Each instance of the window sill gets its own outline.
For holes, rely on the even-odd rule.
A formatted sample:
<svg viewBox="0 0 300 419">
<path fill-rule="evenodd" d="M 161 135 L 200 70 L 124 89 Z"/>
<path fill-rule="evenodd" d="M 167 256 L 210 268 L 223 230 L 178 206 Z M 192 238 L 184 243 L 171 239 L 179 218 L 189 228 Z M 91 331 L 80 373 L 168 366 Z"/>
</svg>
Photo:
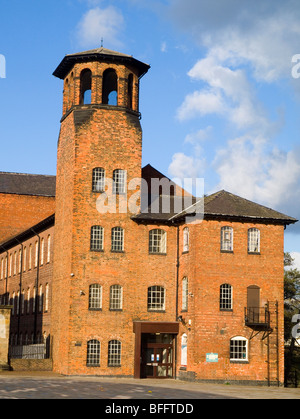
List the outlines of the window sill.
<svg viewBox="0 0 300 419">
<path fill-rule="evenodd" d="M 186 250 L 182 252 L 182 255 L 190 253 L 189 252 L 189 250 Z"/>
<path fill-rule="evenodd" d="M 249 364 L 249 361 L 247 360 L 234 360 L 230 359 L 230 363 L 235 364 Z"/>
<path fill-rule="evenodd" d="M 248 250 L 248 255 L 261 255 L 261 253 L 259 252 L 249 252 Z"/>
<path fill-rule="evenodd" d="M 102 308 L 89 308 L 88 310 L 92 312 L 101 312 L 102 310 Z"/>
<path fill-rule="evenodd" d="M 110 307 L 109 311 L 114 312 L 121 312 L 124 310 L 122 309 L 111 309 Z"/>
<path fill-rule="evenodd" d="M 167 254 L 167 253 L 149 252 L 149 255 L 166 256 Z"/>
<path fill-rule="evenodd" d="M 232 254 L 235 253 L 231 250 L 220 250 L 221 253 L 227 253 Z"/>
<path fill-rule="evenodd" d="M 224 309 L 220 308 L 220 312 L 233 312 L 233 309 Z"/>
<path fill-rule="evenodd" d="M 90 249 L 90 252 L 99 253 L 103 253 L 104 251 L 104 249 Z"/>
<path fill-rule="evenodd" d="M 121 254 L 126 252 L 123 250 L 111 250 L 111 253 L 121 253 Z"/>
<path fill-rule="evenodd" d="M 148 312 L 151 313 L 165 313 L 166 311 L 165 310 L 161 310 L 157 309 L 158 310 L 154 309 L 148 309 Z"/>
</svg>

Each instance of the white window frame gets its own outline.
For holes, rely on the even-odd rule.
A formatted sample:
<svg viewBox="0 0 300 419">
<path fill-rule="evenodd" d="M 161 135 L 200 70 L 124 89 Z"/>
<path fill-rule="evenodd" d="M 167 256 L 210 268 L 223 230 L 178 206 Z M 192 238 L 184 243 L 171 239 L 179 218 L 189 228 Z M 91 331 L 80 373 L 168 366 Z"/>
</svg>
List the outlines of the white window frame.
<svg viewBox="0 0 300 419">
<path fill-rule="evenodd" d="M 47 240 L 47 263 L 50 263 L 51 253 L 51 236 L 49 233 Z"/>
<path fill-rule="evenodd" d="M 89 366 L 94 367 L 98 367 L 101 365 L 100 364 L 101 344 L 99 340 L 95 339 L 92 339 L 87 342 L 87 358 L 86 365 Z"/>
<path fill-rule="evenodd" d="M 251 253 L 260 253 L 260 230 L 256 228 L 250 228 L 248 231 L 248 252 Z"/>
<path fill-rule="evenodd" d="M 153 229 L 149 231 L 149 253 L 152 254 L 166 254 L 167 252 L 167 233 L 165 230 L 159 229 Z"/>
<path fill-rule="evenodd" d="M 120 227 L 113 227 L 111 233 L 111 251 L 114 252 L 123 252 L 124 250 L 124 229 Z"/>
<path fill-rule="evenodd" d="M 115 284 L 110 287 L 110 294 L 109 307 L 110 311 L 119 311 L 123 309 L 123 288 L 121 285 Z"/>
<path fill-rule="evenodd" d="M 38 266 L 38 249 L 39 245 L 37 240 L 35 243 L 35 266 L 34 264 L 35 268 Z"/>
<path fill-rule="evenodd" d="M 189 250 L 189 228 L 187 227 L 186 226 L 183 230 L 183 252 L 188 252 Z"/>
<path fill-rule="evenodd" d="M 103 251 L 104 247 L 104 228 L 100 226 L 96 225 L 91 227 L 90 249 L 90 250 L 95 252 L 99 251 Z"/>
<path fill-rule="evenodd" d="M 45 306 L 44 311 L 47 312 L 48 312 L 49 308 L 49 286 L 48 282 L 45 286 Z"/>
<path fill-rule="evenodd" d="M 233 287 L 229 284 L 227 283 L 225 283 L 220 286 L 220 309 L 221 311 L 232 310 L 233 306 Z"/>
<path fill-rule="evenodd" d="M 147 304 L 148 311 L 165 311 L 166 292 L 164 286 L 155 285 L 154 286 L 148 287 Z"/>
<path fill-rule="evenodd" d="M 113 194 L 124 194 L 126 193 L 127 175 L 127 171 L 122 169 L 117 169 L 113 171 Z"/>
<path fill-rule="evenodd" d="M 89 287 L 89 310 L 101 310 L 102 308 L 102 286 L 99 284 L 91 284 Z"/>
<path fill-rule="evenodd" d="M 233 250 L 233 228 L 229 226 L 225 226 L 221 228 L 221 251 L 225 251 L 232 252 Z"/>
<path fill-rule="evenodd" d="M 188 311 L 188 277 L 184 277 L 182 280 L 182 311 Z"/>
<path fill-rule="evenodd" d="M 92 191 L 95 192 L 101 193 L 105 191 L 105 169 L 101 167 L 97 167 L 93 169 L 92 182 Z"/>
<path fill-rule="evenodd" d="M 120 367 L 121 365 L 121 359 L 122 345 L 121 341 L 117 340 L 110 340 L 108 344 L 108 366 L 111 367 Z"/>
<path fill-rule="evenodd" d="M 249 340 L 244 337 L 240 336 L 237 336 L 230 339 L 230 361 L 233 362 L 248 362 L 248 341 Z"/>
</svg>

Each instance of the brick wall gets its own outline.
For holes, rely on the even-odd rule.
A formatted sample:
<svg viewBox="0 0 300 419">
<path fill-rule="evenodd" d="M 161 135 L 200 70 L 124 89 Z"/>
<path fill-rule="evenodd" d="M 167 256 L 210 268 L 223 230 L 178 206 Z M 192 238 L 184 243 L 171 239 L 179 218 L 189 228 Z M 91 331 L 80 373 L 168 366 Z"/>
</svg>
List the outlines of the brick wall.
<svg viewBox="0 0 300 419">
<path fill-rule="evenodd" d="M 53 197 L 34 196 L 26 195 L 0 194 L 1 205 L 0 218 L 0 243 L 2 243 L 8 239 L 24 231 L 51 215 L 55 212 L 55 198 Z"/>
<path fill-rule="evenodd" d="M 13 306 L 11 318 L 10 333 L 11 342 L 15 344 L 31 343 L 33 336 L 41 338 L 49 336 L 50 332 L 53 265 L 54 227 L 51 227 L 30 238 L 19 245 L 12 247 L 6 252 L 0 254 L 0 265 L 1 269 L 0 286 L 0 293 L 2 300 Z M 39 261 L 36 257 L 36 250 L 39 251 Z M 7 256 L 8 257 L 7 270 L 5 266 Z M 17 340 L 18 335 L 23 340 Z"/>
<path fill-rule="evenodd" d="M 187 370 L 195 372 L 198 379 L 266 381 L 267 377 L 272 381 L 277 381 L 277 313 L 276 300 L 278 304 L 278 325 L 279 381 L 283 383 L 283 370 L 284 366 L 283 351 L 283 227 L 272 225 L 210 221 L 203 221 L 200 225 L 190 226 L 190 252 L 181 255 L 180 278 L 187 276 L 189 280 L 189 307 L 187 312 L 182 314 L 185 321 L 191 320 L 191 327 L 185 326 L 182 331 L 188 334 L 188 365 Z M 260 287 L 260 307 L 269 302 L 271 317 L 271 326 L 273 330 L 269 337 L 262 331 L 257 334 L 249 327 L 245 327 L 244 314 L 244 309 L 247 305 L 247 287 L 254 285 Z M 241 336 L 248 339 L 249 351 L 249 363 L 234 363 L 230 361 L 230 339 L 236 336 Z M 232 253 L 221 253 L 220 248 L 220 230 L 222 226 L 231 226 L 234 230 L 234 248 Z M 260 254 L 248 254 L 247 247 L 247 236 L 248 228 L 257 227 L 261 233 L 261 247 Z M 233 286 L 233 311 L 220 311 L 220 286 L 225 283 Z M 217 364 L 206 362 L 206 353 L 218 353 L 219 360 Z M 270 349 L 270 370 L 268 376 L 268 349 L 267 342 Z"/>
</svg>

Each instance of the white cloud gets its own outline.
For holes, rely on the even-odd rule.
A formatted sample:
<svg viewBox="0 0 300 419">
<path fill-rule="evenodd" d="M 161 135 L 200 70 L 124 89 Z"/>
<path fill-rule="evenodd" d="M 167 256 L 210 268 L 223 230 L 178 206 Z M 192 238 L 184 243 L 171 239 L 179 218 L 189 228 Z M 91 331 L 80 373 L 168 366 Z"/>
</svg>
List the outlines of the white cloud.
<svg viewBox="0 0 300 419">
<path fill-rule="evenodd" d="M 299 214 L 300 180 L 300 152 L 282 143 L 282 150 L 272 143 L 284 122 L 280 116 L 274 121 L 269 117 L 267 101 L 262 102 L 256 90 L 266 85 L 275 85 L 281 79 L 289 80 L 291 85 L 295 84 L 291 74 L 292 64 L 291 59 L 294 54 L 299 53 L 300 37 L 299 19 L 300 15 L 300 3 L 293 0 L 284 2 L 261 0 L 254 8 L 251 2 L 244 0 L 228 0 L 224 3 L 217 0 L 173 0 L 171 7 L 171 14 L 178 24 L 192 35 L 197 43 L 207 50 L 205 57 L 198 60 L 188 73 L 192 83 L 200 83 L 191 93 L 186 96 L 177 112 L 178 119 L 182 121 L 213 114 L 218 117 L 226 129 L 222 144 L 215 151 L 215 157 L 212 166 L 219 177 L 216 189 L 226 189 L 250 199 L 293 215 Z M 195 152 L 194 137 L 189 138 Z M 203 160 L 205 155 L 201 149 Z"/>
<path fill-rule="evenodd" d="M 222 97 L 218 92 L 211 90 L 207 89 L 202 91 L 195 91 L 194 93 L 187 95 L 182 105 L 178 110 L 177 115 L 181 121 L 193 118 L 196 116 L 203 116 L 214 113 L 221 114 L 224 112 L 225 104 L 223 101 Z"/>
<path fill-rule="evenodd" d="M 178 178 L 182 180 L 184 179 L 191 178 L 195 179 L 195 178 L 199 177 L 199 173 L 203 172 L 203 167 L 205 164 L 205 160 L 198 157 L 192 156 L 188 156 L 183 153 L 175 153 L 172 158 L 172 162 L 169 166 L 168 171 L 172 178 Z"/>
<path fill-rule="evenodd" d="M 102 37 L 104 41 L 104 45 L 118 47 L 122 46 L 122 42 L 120 40 L 120 35 L 124 26 L 124 19 L 122 13 L 116 8 L 112 6 L 108 6 L 107 8 L 96 7 L 87 11 L 79 23 L 77 29 L 77 38 L 81 46 L 86 47 L 95 47 L 100 46 Z"/>
<path fill-rule="evenodd" d="M 240 69 L 232 69 L 223 65 L 219 62 L 217 57 L 210 53 L 207 57 L 198 61 L 188 74 L 192 80 L 208 83 L 209 87 L 188 95 L 177 113 L 180 120 L 185 120 L 197 116 L 202 116 L 209 113 L 216 113 L 221 114 L 234 124 L 238 129 L 247 128 L 259 127 L 260 132 L 270 128 L 270 124 L 265 116 L 265 112 L 255 96 L 253 87 L 250 83 L 244 70 Z"/>
<path fill-rule="evenodd" d="M 294 260 L 293 265 L 289 268 L 294 269 L 298 269 L 300 272 L 300 252 L 291 252 L 290 254 L 291 256 Z"/>
<path fill-rule="evenodd" d="M 290 62 L 293 55 L 299 52 L 300 30 L 299 24 L 300 10 L 300 2 L 293 0 L 287 0 L 283 2 L 279 0 L 261 0 L 254 5 L 247 0 L 228 0 L 221 2 L 217 0 L 211 0 L 208 4 L 207 0 L 174 0 L 170 6 L 169 14 L 181 28 L 190 33 L 199 44 L 207 48 L 223 62 L 240 63 L 249 63 L 252 67 L 254 76 L 259 80 L 270 82 L 277 80 L 281 77 L 290 77 L 291 66 Z"/>
<path fill-rule="evenodd" d="M 165 53 L 166 51 L 167 53 L 167 44 L 164 40 L 164 42 L 162 42 L 161 47 L 161 52 Z"/>
<path fill-rule="evenodd" d="M 283 208 L 294 213 L 298 212 L 298 197 L 300 193 L 300 154 L 294 151 L 284 152 L 269 146 L 268 142 L 262 137 L 256 137 L 244 136 L 228 142 L 225 147 L 217 152 L 214 164 L 215 169 L 220 177 L 220 181 L 216 189 L 226 189 L 232 192 L 274 208 Z"/>
</svg>

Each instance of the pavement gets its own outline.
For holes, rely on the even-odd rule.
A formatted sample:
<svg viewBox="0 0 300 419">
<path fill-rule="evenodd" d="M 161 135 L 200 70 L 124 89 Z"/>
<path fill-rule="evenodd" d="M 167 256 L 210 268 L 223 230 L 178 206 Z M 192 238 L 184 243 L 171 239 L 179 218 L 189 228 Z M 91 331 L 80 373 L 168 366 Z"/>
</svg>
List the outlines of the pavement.
<svg viewBox="0 0 300 419">
<path fill-rule="evenodd" d="M 184 400 L 211 399 L 300 399 L 300 388 L 267 387 L 263 386 L 252 386 L 228 384 L 198 383 L 167 379 L 162 380 L 154 379 L 146 379 L 140 380 L 128 378 L 108 378 L 89 376 L 65 376 L 50 372 L 28 372 L 0 371 L 0 399 L 76 399 L 131 400 L 142 399 L 148 401 L 175 400 L 179 403 Z"/>
</svg>

